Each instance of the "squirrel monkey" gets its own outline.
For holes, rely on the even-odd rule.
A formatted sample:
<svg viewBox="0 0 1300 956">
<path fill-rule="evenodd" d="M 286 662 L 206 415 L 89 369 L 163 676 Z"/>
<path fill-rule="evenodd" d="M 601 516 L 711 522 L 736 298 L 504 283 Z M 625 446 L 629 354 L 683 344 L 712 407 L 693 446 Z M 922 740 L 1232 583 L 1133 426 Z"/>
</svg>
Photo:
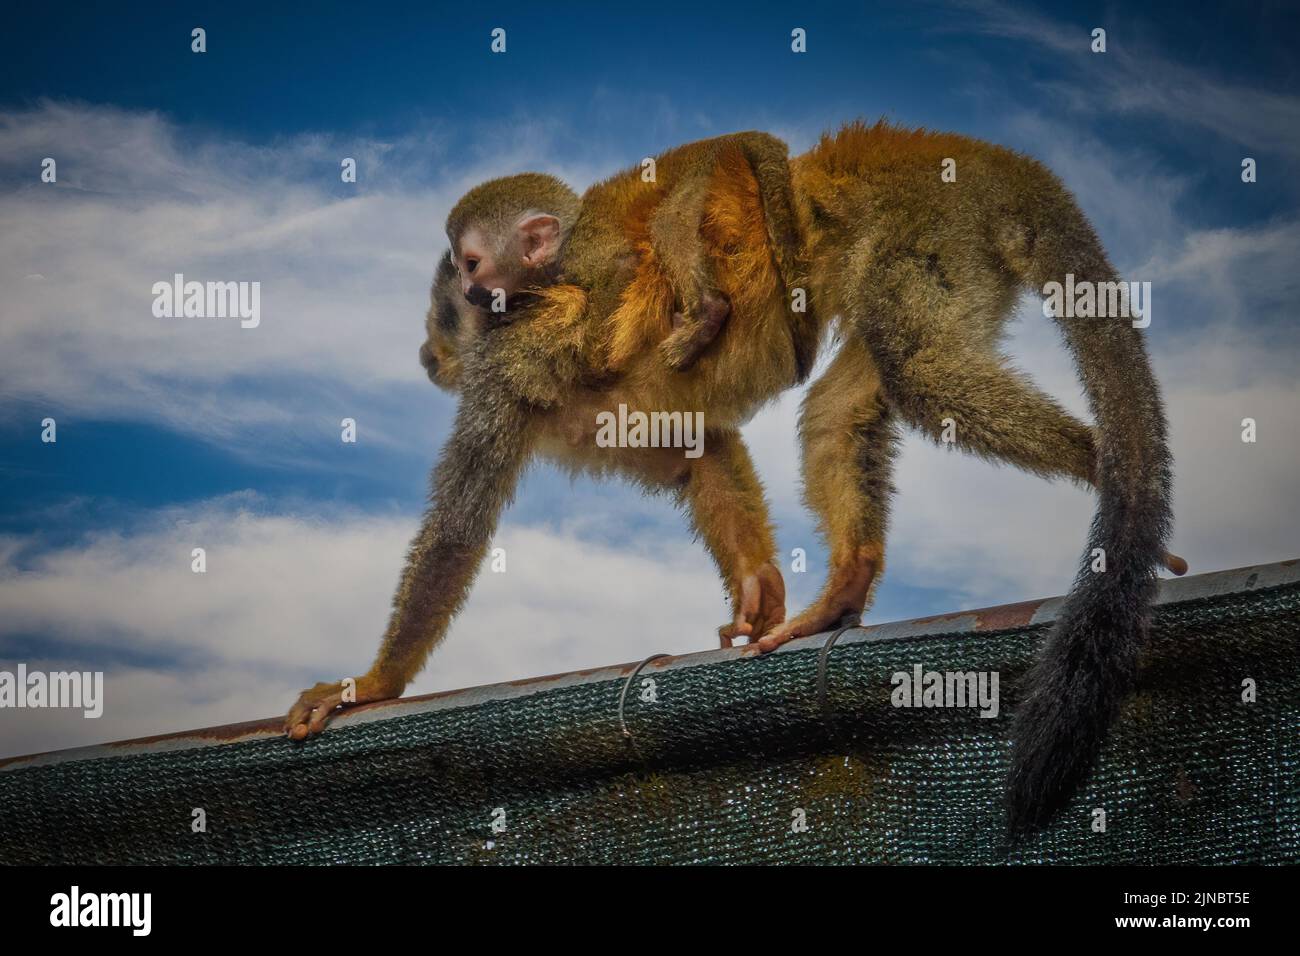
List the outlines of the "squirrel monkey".
<svg viewBox="0 0 1300 956">
<path fill-rule="evenodd" d="M 898 429 L 904 423 L 938 440 L 955 422 L 955 443 L 967 451 L 1047 477 L 1065 477 L 1097 490 L 1100 500 L 1076 582 L 1045 642 L 1016 716 L 1007 808 L 1016 831 L 1039 827 L 1061 808 L 1087 773 L 1136 673 L 1159 564 L 1181 574 L 1186 564 L 1163 550 L 1169 531 L 1171 466 L 1161 399 L 1139 332 L 1126 317 L 1056 316 L 1087 393 L 1095 426 L 1082 424 L 1005 363 L 996 343 L 1019 293 L 1055 282 L 1119 283 L 1099 240 L 1067 190 L 1045 167 L 1025 155 L 962 136 L 852 123 L 785 165 L 793 201 L 790 219 L 764 193 L 744 133 L 680 147 L 658 158 L 660 191 L 645 191 L 632 170 L 589 189 L 563 242 L 564 281 L 537 290 L 509 323 L 435 326 L 424 353 L 461 392 L 456 423 L 434 475 L 432 505 L 412 546 L 378 658 L 357 686 L 357 703 L 396 696 L 421 666 L 459 608 L 525 460 L 539 451 L 605 468 L 636 449 L 595 449 L 593 415 L 613 407 L 704 410 L 722 462 L 693 492 L 695 466 L 661 473 L 691 494 L 694 520 L 721 565 L 770 527 L 758 483 L 738 478 L 749 465 L 735 430 L 761 405 L 805 377 L 836 316 L 837 353 L 805 398 L 799 423 L 805 496 L 828 546 L 831 568 L 819 597 L 798 616 L 766 621 L 757 646 L 763 652 L 861 614 L 884 567 L 884 539 Z M 659 350 L 676 299 L 670 274 L 656 254 L 655 214 L 700 167 L 708 170 L 697 249 L 733 310 L 717 341 L 685 375 L 671 371 Z M 339 684 L 322 684 L 303 693 L 285 721 L 295 739 L 319 730 L 341 700 Z M 746 575 L 770 556 L 766 542 L 744 557 Z M 792 307 L 801 291 L 812 305 L 806 313 Z M 951 162 L 961 171 L 955 182 L 940 173 Z"/>
</svg>

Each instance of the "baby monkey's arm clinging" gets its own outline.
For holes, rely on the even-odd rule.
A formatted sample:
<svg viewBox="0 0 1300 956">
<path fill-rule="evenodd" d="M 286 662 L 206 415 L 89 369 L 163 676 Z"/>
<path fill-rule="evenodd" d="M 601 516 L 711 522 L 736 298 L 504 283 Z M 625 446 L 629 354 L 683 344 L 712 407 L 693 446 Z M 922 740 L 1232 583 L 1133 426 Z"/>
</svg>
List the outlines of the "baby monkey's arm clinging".
<svg viewBox="0 0 1300 956">
<path fill-rule="evenodd" d="M 681 307 L 673 316 L 673 331 L 659 345 L 667 365 L 680 372 L 690 369 L 721 332 L 731 314 L 731 302 L 719 286 L 717 271 L 726 268 L 726 251 L 710 241 L 708 226 L 712 200 L 720 189 L 735 188 L 738 173 L 756 189 L 755 201 L 744 204 L 760 217 L 781 278 L 788 283 L 792 278 L 799 249 L 786 144 L 767 134 L 749 131 L 682 147 L 685 169 L 656 209 L 649 226 L 654 254 L 667 276 Z"/>
</svg>

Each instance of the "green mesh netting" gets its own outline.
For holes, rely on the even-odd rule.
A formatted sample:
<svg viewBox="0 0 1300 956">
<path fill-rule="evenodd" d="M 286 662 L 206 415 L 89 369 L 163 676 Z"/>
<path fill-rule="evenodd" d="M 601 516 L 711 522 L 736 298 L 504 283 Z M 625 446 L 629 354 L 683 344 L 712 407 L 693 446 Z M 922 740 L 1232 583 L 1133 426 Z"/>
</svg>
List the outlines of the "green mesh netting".
<svg viewBox="0 0 1300 956">
<path fill-rule="evenodd" d="M 353 725 L 299 747 L 279 739 L 54 764 L 0 773 L 0 861 L 7 863 L 952 863 L 1284 863 L 1300 859 L 1300 617 L 1300 584 L 1162 606 L 1138 693 L 1129 701 L 1093 777 L 1052 829 L 1016 849 L 1004 846 L 1001 802 L 1018 681 L 1045 628 L 842 644 L 831 653 L 828 688 L 837 733 L 829 732 L 817 706 L 817 649 L 655 672 L 658 703 L 627 702 L 636 752 L 621 737 L 616 713 L 621 680 L 562 687 L 519 698 Z M 896 709 L 889 703 L 890 675 L 919 663 L 932 670 L 999 671 L 1002 716 L 987 720 L 972 709 Z M 206 809 L 208 832 L 191 833 L 191 810 Z M 1246 677 L 1259 685 L 1256 703 L 1241 700 Z M 1092 830 L 1094 807 L 1106 810 L 1106 832 Z M 792 832 L 795 810 L 805 813 L 807 832 Z M 504 811 L 505 832 L 491 830 L 497 808 Z"/>
</svg>

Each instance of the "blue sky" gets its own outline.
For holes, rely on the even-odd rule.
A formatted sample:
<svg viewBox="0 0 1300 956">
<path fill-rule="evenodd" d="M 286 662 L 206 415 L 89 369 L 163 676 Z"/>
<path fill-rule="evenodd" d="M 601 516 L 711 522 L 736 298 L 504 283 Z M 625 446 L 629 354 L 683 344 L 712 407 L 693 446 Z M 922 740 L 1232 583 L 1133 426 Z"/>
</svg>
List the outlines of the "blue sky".
<svg viewBox="0 0 1300 956">
<path fill-rule="evenodd" d="M 768 129 L 800 151 L 842 121 L 879 117 L 984 137 L 1043 158 L 1074 190 L 1125 274 L 1154 282 L 1156 313 L 1148 337 L 1169 406 L 1177 468 L 1175 548 L 1199 571 L 1297 556 L 1294 467 L 1300 428 L 1295 380 L 1300 127 L 1295 8 L 1272 5 L 970 3 L 610 6 L 377 7 L 165 4 L 7 11 L 0 50 L 0 664 L 106 669 L 109 700 L 102 720 L 30 712 L 0 720 L 0 755 L 251 718 L 283 710 L 301 686 L 362 671 L 371 658 L 453 403 L 427 383 L 415 357 L 445 210 L 467 186 L 502 172 L 544 168 L 581 187 L 677 143 L 743 128 Z M 412 693 L 710 647 L 726 612 L 717 578 L 668 502 L 536 467 L 497 537 L 510 557 L 506 575 L 482 575 L 470 605 Z M 1092 504 L 1082 492 L 961 458 L 909 438 L 900 466 L 888 572 L 868 620 L 885 620 L 1063 592 L 1080 549 Z M 793 392 L 745 430 L 769 490 L 783 551 L 808 549 L 810 572 L 786 575 L 795 609 L 818 589 L 822 551 L 797 497 Z M 263 283 L 262 326 L 154 319 L 149 286 L 176 273 Z M 1079 389 L 1054 333 L 1025 309 L 1010 351 L 1050 391 L 1082 413 Z M 339 182 L 341 157 L 358 158 L 358 183 Z M 341 418 L 358 420 L 359 444 L 338 441 Z M 208 574 L 189 573 L 193 546 L 208 549 Z M 489 54 L 489 30 L 507 29 L 507 54 Z M 38 181 L 44 156 L 59 160 L 57 184 Z M 807 29 L 808 53 L 789 52 L 790 29 Z M 1258 443 L 1240 442 L 1240 420 L 1258 419 Z M 207 29 L 208 53 L 190 53 L 192 27 Z M 1240 182 L 1242 157 L 1257 159 L 1259 182 Z M 58 420 L 58 443 L 40 443 L 40 421 Z M 1108 52 L 1088 51 L 1092 28 L 1107 29 Z"/>
</svg>

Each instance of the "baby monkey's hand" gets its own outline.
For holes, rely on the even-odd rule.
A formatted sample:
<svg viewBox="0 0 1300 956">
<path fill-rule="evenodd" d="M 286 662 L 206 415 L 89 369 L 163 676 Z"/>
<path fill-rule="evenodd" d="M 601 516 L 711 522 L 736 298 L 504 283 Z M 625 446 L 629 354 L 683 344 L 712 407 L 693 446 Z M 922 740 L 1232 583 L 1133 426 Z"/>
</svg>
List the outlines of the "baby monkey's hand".
<svg viewBox="0 0 1300 956">
<path fill-rule="evenodd" d="M 673 331 L 659 346 L 666 363 L 676 371 L 687 371 L 692 367 L 707 347 L 717 338 L 731 313 L 731 302 L 723 292 L 705 289 L 696 303 L 685 305 L 683 311 L 673 314 Z"/>
</svg>

